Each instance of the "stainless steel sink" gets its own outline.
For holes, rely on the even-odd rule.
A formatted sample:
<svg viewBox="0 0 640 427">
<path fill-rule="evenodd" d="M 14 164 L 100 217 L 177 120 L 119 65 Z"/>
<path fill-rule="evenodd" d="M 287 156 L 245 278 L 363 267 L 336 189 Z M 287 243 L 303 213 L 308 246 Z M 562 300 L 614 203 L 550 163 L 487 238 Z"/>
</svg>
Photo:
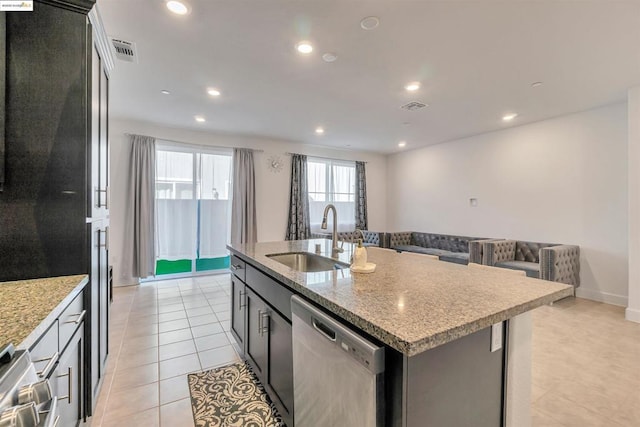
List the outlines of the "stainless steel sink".
<svg viewBox="0 0 640 427">
<path fill-rule="evenodd" d="M 265 255 L 268 257 L 292 269 L 303 272 L 313 272 L 328 271 L 338 269 L 349 268 L 348 264 L 329 258 L 306 252 L 289 252 L 291 253 L 271 254 Z"/>
</svg>

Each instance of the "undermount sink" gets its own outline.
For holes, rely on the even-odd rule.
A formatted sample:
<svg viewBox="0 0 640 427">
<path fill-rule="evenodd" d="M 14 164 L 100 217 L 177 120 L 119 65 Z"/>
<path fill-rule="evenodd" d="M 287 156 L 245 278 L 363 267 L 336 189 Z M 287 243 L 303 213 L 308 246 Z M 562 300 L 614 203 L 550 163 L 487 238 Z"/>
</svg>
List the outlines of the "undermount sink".
<svg viewBox="0 0 640 427">
<path fill-rule="evenodd" d="M 292 269 L 303 272 L 313 272 L 328 271 L 338 269 L 349 268 L 348 264 L 329 258 L 306 252 L 289 252 L 291 253 L 271 254 L 265 255 L 268 257 Z"/>
</svg>

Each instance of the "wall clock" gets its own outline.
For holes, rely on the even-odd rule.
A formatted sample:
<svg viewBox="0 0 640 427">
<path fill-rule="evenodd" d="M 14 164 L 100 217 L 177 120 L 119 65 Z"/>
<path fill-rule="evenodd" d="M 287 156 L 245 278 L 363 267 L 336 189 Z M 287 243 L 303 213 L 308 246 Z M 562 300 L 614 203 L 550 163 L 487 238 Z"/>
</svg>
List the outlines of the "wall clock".
<svg viewBox="0 0 640 427">
<path fill-rule="evenodd" d="M 284 166 L 284 163 L 280 156 L 274 155 L 272 156 L 271 156 L 267 159 L 269 170 L 274 173 L 277 173 L 281 172 Z"/>
</svg>

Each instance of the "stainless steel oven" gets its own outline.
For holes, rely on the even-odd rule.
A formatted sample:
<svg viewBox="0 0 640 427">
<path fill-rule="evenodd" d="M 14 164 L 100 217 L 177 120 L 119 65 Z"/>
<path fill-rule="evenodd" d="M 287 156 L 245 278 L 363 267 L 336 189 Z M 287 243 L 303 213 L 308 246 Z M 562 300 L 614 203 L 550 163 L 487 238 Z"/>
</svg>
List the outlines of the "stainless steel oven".
<svg viewBox="0 0 640 427">
<path fill-rule="evenodd" d="M 58 403 L 48 379 L 40 379 L 32 362 L 29 352 L 25 350 L 14 351 L 14 347 L 10 344 L 0 349 L 0 427 L 63 427 L 58 425 L 60 418 L 58 411 Z"/>
</svg>

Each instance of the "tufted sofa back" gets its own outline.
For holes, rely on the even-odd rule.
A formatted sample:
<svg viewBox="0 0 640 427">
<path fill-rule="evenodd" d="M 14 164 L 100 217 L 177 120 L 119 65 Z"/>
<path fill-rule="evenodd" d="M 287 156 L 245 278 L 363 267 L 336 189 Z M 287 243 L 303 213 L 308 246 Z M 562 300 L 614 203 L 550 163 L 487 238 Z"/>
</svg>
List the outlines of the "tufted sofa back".
<svg viewBox="0 0 640 427">
<path fill-rule="evenodd" d="M 416 232 L 411 232 L 411 244 L 419 246 L 440 249 L 452 252 L 465 253 L 469 253 L 469 241 L 480 239 L 475 237 L 458 236 L 428 233 Z"/>
<path fill-rule="evenodd" d="M 516 241 L 515 256 L 515 261 L 524 261 L 538 263 L 540 262 L 539 253 L 541 248 L 549 247 L 553 246 L 557 246 L 557 244 L 542 243 L 521 241 Z"/>
</svg>

